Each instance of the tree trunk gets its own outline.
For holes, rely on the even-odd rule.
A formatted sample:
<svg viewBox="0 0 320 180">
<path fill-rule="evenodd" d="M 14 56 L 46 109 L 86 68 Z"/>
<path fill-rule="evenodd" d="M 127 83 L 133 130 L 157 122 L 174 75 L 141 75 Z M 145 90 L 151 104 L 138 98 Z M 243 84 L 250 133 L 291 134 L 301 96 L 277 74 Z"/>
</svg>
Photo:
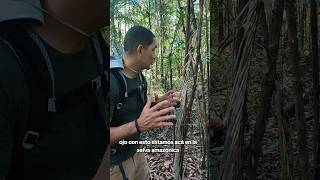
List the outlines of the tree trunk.
<svg viewBox="0 0 320 180">
<path fill-rule="evenodd" d="M 262 24 L 264 31 L 265 36 L 264 39 L 265 48 L 267 56 L 267 60 L 269 67 L 269 69 L 264 79 L 262 86 L 262 94 L 260 102 L 260 108 L 259 108 L 253 135 L 249 146 L 250 150 L 249 159 L 249 179 L 254 180 L 256 179 L 258 162 L 259 157 L 261 153 L 261 146 L 263 137 L 265 132 L 266 124 L 268 117 L 271 104 L 271 100 L 274 89 L 274 80 L 276 72 L 276 65 L 278 57 L 279 51 L 279 46 L 283 14 L 284 4 L 284 0 L 276 0 L 271 20 L 272 22 L 268 32 L 268 24 L 264 8 L 264 4 L 260 9 L 262 16 L 260 16 L 262 20 Z"/>
<path fill-rule="evenodd" d="M 206 50 L 207 54 L 206 63 L 206 75 L 207 85 L 206 83 L 208 95 L 208 99 L 209 101 L 209 97 L 210 81 L 210 53 L 211 55 L 210 51 L 210 47 L 209 44 L 210 40 L 209 31 L 210 31 L 209 26 L 208 16 L 209 12 L 208 7 L 209 9 L 209 4 L 207 0 L 206 3 L 205 10 L 206 14 L 205 12 L 206 16 L 205 15 L 206 28 L 205 30 L 206 34 Z M 209 106 L 209 103 L 208 104 Z"/>
<path fill-rule="evenodd" d="M 191 17 L 191 19 L 189 19 L 193 22 L 191 22 L 193 26 L 193 30 L 196 31 L 197 27 L 197 22 L 194 10 L 194 4 L 192 3 L 190 3 Z"/>
<path fill-rule="evenodd" d="M 224 30 L 223 15 L 223 0 L 218 0 L 218 12 L 217 10 L 218 16 L 218 39 L 220 43 L 224 38 Z"/>
<path fill-rule="evenodd" d="M 192 3 L 192 1 L 191 0 L 187 0 L 187 8 L 186 17 L 187 15 L 186 20 L 186 32 L 185 37 L 186 41 L 185 54 L 184 65 L 188 62 L 189 58 L 189 48 L 191 40 L 190 36 L 191 28 L 190 21 L 191 7 L 190 3 Z M 182 72 L 184 72 L 183 75 L 185 78 L 185 71 Z"/>
<path fill-rule="evenodd" d="M 196 46 L 197 51 L 196 60 L 195 66 L 193 68 L 192 62 L 189 67 L 191 68 L 193 76 L 193 83 L 191 91 L 191 95 L 186 105 L 183 109 L 181 122 L 179 123 L 184 126 L 181 130 L 179 135 L 183 136 L 182 137 L 182 140 L 185 140 L 187 135 L 188 130 L 188 126 L 185 126 L 190 123 L 192 110 L 193 102 L 194 101 L 197 84 L 198 69 L 199 63 L 201 59 L 200 49 L 201 45 L 201 33 L 203 17 L 203 8 L 204 0 L 199 0 L 199 7 L 200 9 L 199 18 L 197 31 Z M 185 148 L 183 143 L 181 146 L 177 146 L 180 150 L 178 154 L 176 155 L 175 160 L 175 180 L 179 180 L 183 179 L 183 157 Z M 189 3 L 193 3 L 192 0 L 191 0 L 187 2 Z M 186 39 L 187 42 L 190 39 Z M 178 135 L 177 137 L 176 135 L 177 139 L 179 139 Z M 187 78 L 186 75 L 185 78 Z"/>
<path fill-rule="evenodd" d="M 256 27 L 257 19 L 257 8 L 258 0 L 248 1 L 248 2 L 238 16 L 237 23 L 237 31 L 235 32 L 236 36 L 234 43 L 234 77 L 231 94 L 230 101 L 225 118 L 225 123 L 227 127 L 226 140 L 224 146 L 223 159 L 219 175 L 219 180 L 235 180 L 242 179 L 241 173 L 242 169 L 242 145 L 243 139 L 240 139 L 244 136 L 240 133 L 243 133 L 243 126 L 241 125 L 244 118 L 244 109 L 246 96 L 247 82 L 249 67 L 249 61 L 253 47 L 255 36 Z"/>
<path fill-rule="evenodd" d="M 200 72 L 200 78 L 201 86 L 200 84 L 201 89 L 200 94 L 201 94 L 200 98 L 197 98 L 202 101 L 200 102 L 199 103 L 201 115 L 201 127 L 200 131 L 203 131 L 202 141 L 203 143 L 203 156 L 202 165 L 201 165 L 204 169 L 205 165 L 205 162 L 207 154 L 207 143 L 206 138 L 208 137 L 207 134 L 206 125 L 205 121 L 209 118 L 207 113 L 207 109 L 205 89 L 206 84 L 204 82 L 204 76 L 205 72 L 203 66 L 204 68 L 204 63 L 203 65 L 202 60 L 199 60 Z"/>
<path fill-rule="evenodd" d="M 160 41 L 160 75 L 162 87 L 164 87 L 165 83 L 164 70 L 164 51 L 163 53 L 164 49 L 164 27 L 163 10 L 163 5 L 162 0 L 159 0 L 159 7 L 160 23 L 160 36 L 161 34 Z"/>
<path fill-rule="evenodd" d="M 169 70 L 170 76 L 169 83 L 170 87 L 168 88 L 173 89 L 173 82 L 172 77 L 173 79 L 172 63 L 173 50 L 174 42 L 175 42 L 178 31 L 180 28 L 183 21 L 178 17 L 179 18 L 177 24 L 175 24 L 175 28 L 172 41 L 171 40 L 169 54 L 168 58 L 169 62 Z M 180 69 L 179 67 L 178 70 Z"/>
<path fill-rule="evenodd" d="M 300 0 L 300 4 L 299 2 L 301 8 L 300 15 L 300 23 L 299 21 L 300 27 L 300 45 L 302 51 L 304 48 L 305 35 L 306 19 L 307 2 L 307 0 Z"/>
<path fill-rule="evenodd" d="M 242 118 L 240 122 L 239 135 L 239 150 L 238 154 L 242 155 L 239 158 L 239 166 L 238 170 L 237 175 L 239 178 L 239 179 L 243 179 L 243 174 L 244 168 L 245 162 L 244 164 L 245 157 L 243 156 L 244 152 L 244 132 L 245 134 L 244 126 L 248 121 L 247 104 L 247 98 L 248 100 L 247 91 L 248 93 L 247 88 L 245 89 L 244 98 L 242 114 Z"/>
<path fill-rule="evenodd" d="M 314 138 L 314 148 L 315 146 L 314 155 L 314 169 L 315 173 L 314 176 L 314 180 L 316 180 L 320 177 L 319 156 L 319 130 L 320 132 L 319 125 L 319 64 L 318 39 L 317 41 L 318 33 L 318 29 L 317 4 L 316 0 L 310 0 L 311 7 L 310 16 L 311 27 L 312 43 L 312 47 L 313 69 L 313 102 L 314 130 L 313 134 Z"/>
<path fill-rule="evenodd" d="M 208 92 L 209 106 L 209 112 L 214 112 L 214 108 L 213 103 L 215 99 L 214 98 L 214 89 L 215 75 L 212 69 L 213 69 L 214 65 L 214 62 L 215 46 L 216 48 L 218 43 L 219 45 L 219 41 L 217 37 L 219 30 L 217 27 L 219 26 L 218 22 L 218 18 L 217 9 L 219 8 L 217 2 L 218 0 L 211 0 L 209 5 L 210 17 L 210 30 L 209 28 L 210 36 L 210 50 L 209 68 L 208 73 L 209 71 L 209 78 L 208 82 L 209 86 Z M 212 116 L 213 116 L 213 113 L 208 114 Z M 208 118 L 211 119 L 211 117 Z"/>
<path fill-rule="evenodd" d="M 292 151 L 292 145 L 288 128 L 288 119 L 284 117 L 283 106 L 281 88 L 279 83 L 279 79 L 278 78 L 275 82 L 275 91 L 273 96 L 273 100 L 274 106 L 273 110 L 278 123 L 279 142 L 279 148 L 280 158 L 281 170 L 279 179 L 284 180 L 293 180 L 293 172 Z"/>
<path fill-rule="evenodd" d="M 172 78 L 173 74 L 172 69 L 172 54 L 170 54 L 169 57 L 169 64 L 170 78 L 170 83 L 169 81 L 170 86 L 169 89 L 173 89 L 173 85 L 172 80 L 173 76 Z"/>
<path fill-rule="evenodd" d="M 177 0 L 177 7 L 179 11 L 179 19 L 181 20 L 182 26 L 182 31 L 186 37 L 186 30 L 183 17 L 181 11 L 184 9 L 181 7 L 180 0 Z"/>
<path fill-rule="evenodd" d="M 213 7 L 217 4 L 213 3 L 217 1 L 212 0 L 210 1 L 209 2 L 209 8 L 210 24 L 208 32 L 209 32 L 210 43 L 209 45 L 210 49 L 209 60 L 207 68 L 208 74 L 208 104 L 208 112 L 213 112 L 214 108 L 213 104 L 214 100 L 214 71 L 213 73 L 214 61 L 213 57 L 214 51 L 214 44 L 216 44 L 215 28 L 217 25 L 214 20 L 215 18 L 215 8 Z M 209 155 L 210 152 L 208 152 L 208 161 L 207 165 L 208 169 L 208 179 L 212 179 L 210 178 L 213 177 L 213 167 L 210 166 L 210 163 L 212 160 Z M 208 141 L 208 148 L 210 148 L 210 139 L 212 138 L 208 138 L 207 143 Z M 210 134 L 209 126 L 208 128 L 207 126 L 208 134 Z M 210 115 L 213 113 L 208 113 L 210 120 Z"/>
<path fill-rule="evenodd" d="M 283 0 L 277 0 L 275 3 L 275 7 L 272 16 L 272 21 L 270 29 L 270 32 L 268 32 L 268 24 L 265 13 L 264 6 L 260 9 L 262 16 L 261 15 L 263 29 L 265 34 L 265 44 L 268 64 L 269 66 L 269 70 L 266 75 L 262 85 L 262 99 L 260 100 L 261 104 L 258 113 L 255 126 L 253 135 L 249 146 L 252 154 L 249 155 L 249 176 L 251 180 L 256 179 L 258 162 L 259 157 L 261 153 L 261 145 L 265 130 L 271 104 L 271 99 L 274 89 L 274 80 L 276 72 L 276 67 L 279 51 L 279 46 L 281 30 L 284 2 Z"/>
<path fill-rule="evenodd" d="M 148 17 L 149 29 L 151 30 L 152 29 L 151 18 L 151 4 L 150 0 L 148 0 L 148 6 L 149 10 Z"/>
<path fill-rule="evenodd" d="M 288 40 L 289 50 L 289 59 L 291 59 L 293 74 L 294 79 L 293 82 L 293 86 L 295 98 L 295 105 L 296 119 L 298 135 L 298 139 L 299 159 L 300 170 L 301 174 L 301 179 L 308 180 L 310 176 L 309 171 L 308 155 L 306 133 L 306 126 L 304 114 L 304 107 L 302 94 L 303 92 L 300 72 L 299 63 L 300 56 L 299 51 L 297 34 L 296 9 L 296 0 L 287 0 L 285 4 L 287 17 L 288 21 L 288 34 L 289 42 Z"/>
</svg>

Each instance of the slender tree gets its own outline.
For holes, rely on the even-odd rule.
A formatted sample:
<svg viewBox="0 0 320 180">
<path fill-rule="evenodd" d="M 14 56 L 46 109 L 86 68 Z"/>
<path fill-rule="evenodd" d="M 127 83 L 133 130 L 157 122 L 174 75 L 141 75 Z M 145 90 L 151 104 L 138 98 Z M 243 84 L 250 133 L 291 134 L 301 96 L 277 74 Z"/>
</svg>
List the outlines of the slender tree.
<svg viewBox="0 0 320 180">
<path fill-rule="evenodd" d="M 201 36 L 202 28 L 203 14 L 203 10 L 204 0 L 199 0 L 199 7 L 200 11 L 199 13 L 197 29 L 196 36 L 196 57 L 195 59 L 196 61 L 194 65 L 192 63 L 192 59 L 190 59 L 190 67 L 192 74 L 192 82 L 191 93 L 190 97 L 186 103 L 185 107 L 183 109 L 182 114 L 182 118 L 180 124 L 184 127 L 180 128 L 181 131 L 177 137 L 178 140 L 179 135 L 182 140 L 185 140 L 187 135 L 188 130 L 188 126 L 184 126 L 190 123 L 191 118 L 191 114 L 197 85 L 198 72 L 199 68 L 199 64 L 201 60 L 201 54 L 200 50 L 201 46 Z M 183 179 L 183 160 L 184 150 L 185 152 L 184 144 L 183 144 L 178 148 L 180 149 L 179 153 L 175 158 L 175 180 L 179 180 Z M 194 3 L 190 0 L 189 4 L 190 3 Z M 192 7 L 194 6 L 189 6 Z"/>
<path fill-rule="evenodd" d="M 251 151 L 248 157 L 249 159 L 249 178 L 252 180 L 256 179 L 258 162 L 259 157 L 261 153 L 261 148 L 262 140 L 264 135 L 270 107 L 271 107 L 271 99 L 273 94 L 274 88 L 274 82 L 276 71 L 276 63 L 278 58 L 279 52 L 279 46 L 283 14 L 284 4 L 284 0 L 276 0 L 273 12 L 271 22 L 271 26 L 272 27 L 268 28 L 268 23 L 266 17 L 265 8 L 260 8 L 262 16 L 261 15 L 263 30 L 264 28 L 264 45 L 267 57 L 269 69 L 263 81 L 262 88 L 262 96 L 260 102 L 260 106 L 256 120 L 254 131 L 249 147 Z M 270 15 L 267 16 L 270 17 Z"/>
<path fill-rule="evenodd" d="M 318 179 L 320 177 L 319 156 L 319 103 L 319 55 L 318 48 L 319 50 L 317 36 L 318 38 L 318 25 L 317 8 L 317 4 L 316 0 L 310 0 L 310 9 L 311 7 L 310 14 L 311 29 L 312 41 L 312 48 L 313 70 L 313 104 L 314 126 L 314 145 L 315 149 L 314 154 L 314 168 L 315 172 L 314 176 L 314 180 Z"/>
<path fill-rule="evenodd" d="M 231 180 L 242 179 L 241 171 L 242 169 L 241 165 L 244 164 L 241 162 L 243 154 L 242 148 L 243 148 L 241 143 L 243 142 L 241 133 L 243 133 L 241 124 L 243 120 L 244 115 L 243 115 L 245 104 L 249 63 L 250 56 L 252 51 L 256 28 L 257 15 L 257 11 L 258 1 L 254 0 L 252 1 L 248 1 L 243 8 L 243 9 L 239 14 L 237 18 L 237 31 L 234 33 L 237 35 L 234 42 L 234 77 L 231 94 L 230 101 L 225 118 L 225 123 L 227 127 L 226 140 L 224 145 L 223 160 L 221 168 L 219 174 L 219 179 L 224 180 Z"/>
<path fill-rule="evenodd" d="M 306 127 L 304 112 L 304 106 L 302 94 L 303 91 L 302 86 L 300 69 L 299 64 L 300 56 L 298 44 L 297 28 L 297 24 L 296 19 L 297 19 L 296 6 L 296 0 L 286 0 L 285 6 L 288 23 L 288 35 L 289 43 L 288 41 L 289 49 L 289 57 L 291 61 L 292 65 L 293 75 L 294 79 L 293 80 L 293 87 L 295 98 L 295 105 L 296 119 L 298 135 L 299 162 L 301 175 L 301 179 L 308 180 L 310 176 L 309 171 L 308 155 L 307 146 Z"/>
</svg>

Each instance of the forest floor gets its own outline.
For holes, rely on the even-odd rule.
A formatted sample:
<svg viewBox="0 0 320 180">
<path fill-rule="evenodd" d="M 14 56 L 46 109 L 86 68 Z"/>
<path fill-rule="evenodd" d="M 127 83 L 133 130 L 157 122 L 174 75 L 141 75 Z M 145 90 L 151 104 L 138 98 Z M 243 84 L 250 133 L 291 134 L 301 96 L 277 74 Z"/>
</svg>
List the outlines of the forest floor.
<svg viewBox="0 0 320 180">
<path fill-rule="evenodd" d="M 203 154 L 201 154 L 200 135 L 199 129 L 193 124 L 189 126 L 187 138 L 186 140 L 191 141 L 197 141 L 197 144 L 193 145 L 185 145 L 184 164 L 184 179 L 193 180 L 198 180 L 207 179 L 207 172 L 206 167 L 201 169 Z M 146 155 L 147 160 L 151 175 L 151 179 L 156 180 L 174 180 L 174 156 L 178 153 L 172 152 L 147 152 Z M 144 134 L 145 136 L 144 140 L 151 141 L 155 140 L 164 141 L 173 141 L 174 139 L 173 135 L 174 129 L 173 127 L 164 127 L 166 128 L 161 128 L 150 131 Z M 152 149 L 174 149 L 174 145 L 170 144 L 149 144 L 144 146 L 145 148 Z"/>
<path fill-rule="evenodd" d="M 268 121 L 265 134 L 263 139 L 262 148 L 262 154 L 259 160 L 258 173 L 257 180 L 275 180 L 280 179 L 281 166 L 280 161 L 280 150 L 279 131 L 277 121 L 273 118 L 269 118 Z M 290 133 L 291 146 L 290 150 L 292 154 L 291 158 L 293 167 L 294 175 L 293 180 L 301 172 L 298 172 L 299 167 L 297 165 L 298 160 L 297 135 L 296 125 L 295 118 L 290 118 L 289 121 L 288 130 Z M 209 158 L 210 162 L 210 166 L 215 168 L 211 168 L 212 178 L 216 178 L 218 173 L 217 164 L 221 162 L 223 151 L 223 144 L 220 143 L 218 146 L 211 146 L 210 156 Z M 309 162 L 311 163 L 313 158 L 312 154 L 313 144 L 312 145 L 313 119 L 308 118 L 311 112 L 310 107 L 306 106 L 305 109 L 306 121 L 307 139 L 309 154 Z M 252 131 L 250 131 L 245 134 L 246 147 L 250 140 L 251 134 L 252 136 Z M 250 130 L 255 125 L 250 122 Z M 313 169 L 310 169 L 310 173 L 312 173 Z"/>
</svg>

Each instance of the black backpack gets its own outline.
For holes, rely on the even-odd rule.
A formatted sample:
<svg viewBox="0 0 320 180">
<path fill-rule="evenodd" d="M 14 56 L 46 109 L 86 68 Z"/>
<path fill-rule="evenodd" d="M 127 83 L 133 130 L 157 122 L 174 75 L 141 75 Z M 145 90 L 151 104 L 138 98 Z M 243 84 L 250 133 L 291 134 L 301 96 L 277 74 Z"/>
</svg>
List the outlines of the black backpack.
<svg viewBox="0 0 320 180">
<path fill-rule="evenodd" d="M 128 92 L 127 84 L 125 76 L 121 70 L 122 70 L 122 68 L 116 67 L 117 68 L 110 67 L 110 72 L 115 78 L 117 82 L 117 84 L 119 88 L 119 96 L 118 101 L 115 107 L 115 111 L 120 110 L 124 104 L 125 103 L 125 99 L 130 96 L 130 95 L 135 93 L 138 92 L 142 100 L 143 104 L 145 104 L 147 99 L 147 83 L 146 79 L 142 73 L 142 72 L 139 73 L 139 77 L 140 83 L 139 87 L 135 90 L 130 92 Z"/>
<path fill-rule="evenodd" d="M 66 108 L 72 108 L 73 105 L 79 103 L 85 98 L 92 98 L 101 118 L 109 118 L 102 115 L 102 110 L 98 108 L 98 103 L 95 98 L 99 91 L 103 91 L 104 100 L 107 107 L 109 94 L 109 63 L 106 61 L 109 57 L 107 47 L 102 35 L 100 32 L 96 32 L 95 36 L 91 41 L 95 45 L 97 56 L 100 62 L 97 62 L 98 72 L 98 76 L 90 82 L 79 88 L 72 91 L 61 97 L 55 97 L 54 92 L 54 86 L 52 86 L 52 74 L 50 74 L 50 64 L 45 60 L 46 53 L 37 40 L 33 36 L 31 32 L 20 26 L 15 23 L 8 22 L 0 24 L 0 39 L 4 42 L 11 48 L 17 57 L 19 63 L 25 75 L 29 89 L 31 100 L 31 108 L 29 112 L 29 116 L 25 122 L 21 122 L 17 125 L 14 140 L 14 153 L 13 162 L 16 162 L 11 169 L 20 169 L 19 165 L 23 151 L 30 149 L 36 144 L 41 135 L 49 125 L 44 119 L 48 119 L 52 114 Z M 105 144 L 105 150 L 109 143 L 109 132 L 106 132 L 107 138 L 107 144 Z M 107 128 L 109 131 L 109 120 L 106 119 Z"/>
<path fill-rule="evenodd" d="M 122 71 L 123 67 L 114 67 L 110 66 L 110 73 L 115 77 L 117 84 L 119 97 L 117 101 L 117 103 L 114 109 L 114 113 L 120 110 L 123 106 L 127 98 L 133 94 L 138 93 L 139 93 L 141 99 L 144 105 L 146 103 L 147 99 L 147 81 L 141 71 L 138 76 L 139 78 L 140 84 L 138 88 L 128 92 L 128 90 L 126 78 L 123 72 Z M 125 150 L 129 148 L 129 145 L 125 145 L 123 146 L 116 144 L 112 145 L 111 146 L 110 153 L 111 157 L 116 155 L 117 154 L 121 154 L 126 151 Z M 111 55 L 110 60 L 115 59 Z M 111 121 L 111 125 L 112 127 L 112 123 Z"/>
</svg>

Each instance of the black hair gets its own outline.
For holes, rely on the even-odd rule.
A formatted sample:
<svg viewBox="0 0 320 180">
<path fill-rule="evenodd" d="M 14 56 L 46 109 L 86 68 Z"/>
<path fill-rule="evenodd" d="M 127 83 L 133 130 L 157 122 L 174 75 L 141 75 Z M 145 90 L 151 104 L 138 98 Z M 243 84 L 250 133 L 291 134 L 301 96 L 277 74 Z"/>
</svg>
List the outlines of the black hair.
<svg viewBox="0 0 320 180">
<path fill-rule="evenodd" d="M 141 45 L 145 48 L 149 46 L 149 45 L 153 43 L 153 39 L 155 36 L 150 30 L 144 27 L 138 25 L 134 25 L 136 26 L 131 27 L 127 32 L 124 39 L 124 50 L 125 52 L 130 54 L 131 53 L 139 46 L 137 45 Z"/>
</svg>

